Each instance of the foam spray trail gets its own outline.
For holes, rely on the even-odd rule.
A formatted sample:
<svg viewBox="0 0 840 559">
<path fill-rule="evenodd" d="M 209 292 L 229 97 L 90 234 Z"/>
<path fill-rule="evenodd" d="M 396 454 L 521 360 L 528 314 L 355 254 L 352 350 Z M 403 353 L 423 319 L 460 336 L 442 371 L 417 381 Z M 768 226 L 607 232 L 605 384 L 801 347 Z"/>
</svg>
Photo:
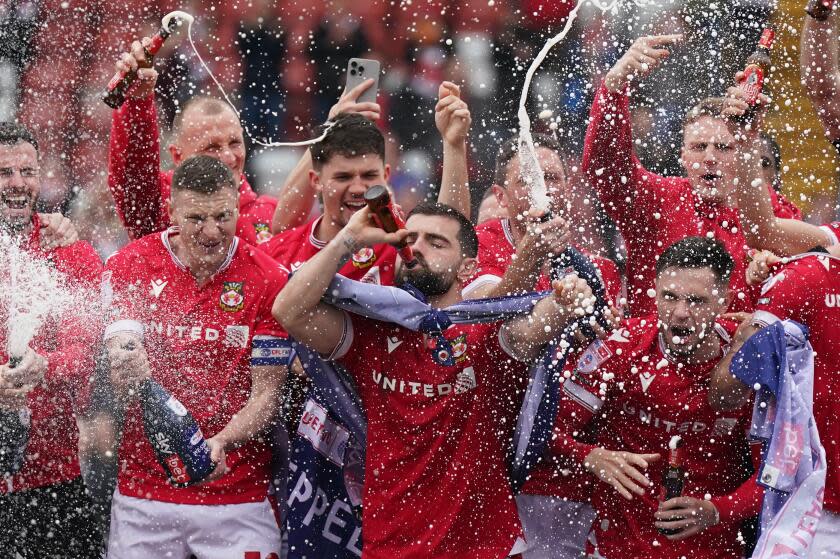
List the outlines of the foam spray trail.
<svg viewBox="0 0 840 559">
<path fill-rule="evenodd" d="M 259 139 L 251 133 L 246 124 L 241 118 L 240 112 L 230 98 L 221 84 L 210 69 L 201 56 L 194 42 L 192 35 L 192 27 L 195 17 L 185 12 L 176 10 L 168 14 L 162 18 L 162 25 L 167 28 L 173 19 L 178 19 L 187 23 L 187 35 L 188 41 L 196 57 L 201 65 L 208 74 L 217 87 L 224 98 L 237 116 L 245 131 L 254 143 L 264 147 L 302 147 L 312 145 L 319 142 L 325 138 L 332 124 L 329 120 L 326 124 L 326 128 L 322 134 L 318 137 L 313 139 L 296 142 L 275 142 L 271 141 L 265 142 Z"/>
<path fill-rule="evenodd" d="M 69 310 L 82 312 L 90 303 L 87 296 L 69 291 L 63 276 L 44 260 L 28 255 L 10 236 L 2 235 L 0 239 L 0 246 L 7 264 L 8 276 L 1 281 L 3 292 L 8 294 L 7 338 L 7 352 L 10 357 L 22 357 L 47 317 L 56 317 Z"/>
<path fill-rule="evenodd" d="M 520 164 L 520 173 L 523 180 L 529 187 L 532 207 L 542 210 L 549 210 L 551 205 L 544 180 L 543 173 L 538 161 L 531 133 L 531 121 L 526 108 L 531 82 L 534 75 L 552 48 L 565 39 L 577 17 L 578 12 L 587 1 L 604 12 L 612 10 L 617 6 L 619 0 L 611 0 L 605 3 L 598 0 L 581 0 L 571 11 L 561 32 L 547 41 L 535 58 L 527 71 L 522 91 L 518 110 L 519 132 L 518 151 Z M 631 0 L 635 5 L 645 7 L 656 3 L 648 0 Z"/>
</svg>

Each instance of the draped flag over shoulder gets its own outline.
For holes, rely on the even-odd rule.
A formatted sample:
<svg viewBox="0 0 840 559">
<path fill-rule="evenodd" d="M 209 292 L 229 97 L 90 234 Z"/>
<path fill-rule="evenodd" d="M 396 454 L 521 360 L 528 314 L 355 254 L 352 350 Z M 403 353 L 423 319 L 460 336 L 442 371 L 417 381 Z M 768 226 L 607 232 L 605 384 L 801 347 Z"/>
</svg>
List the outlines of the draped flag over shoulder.
<svg viewBox="0 0 840 559">
<path fill-rule="evenodd" d="M 808 329 L 792 320 L 770 324 L 752 336 L 734 357 L 730 369 L 733 375 L 748 386 L 759 385 L 753 415 L 751 435 L 766 442 L 758 482 L 766 488 L 761 515 L 761 532 L 753 558 L 808 558 L 816 524 L 821 516 L 826 474 L 826 458 L 813 415 L 814 352 L 808 340 Z"/>
<path fill-rule="evenodd" d="M 350 519 L 342 515 L 342 530 L 325 539 L 321 516 L 326 516 L 325 510 L 351 505 L 358 513 L 364 476 L 364 457 L 367 423 L 363 408 L 350 376 L 340 363 L 325 360 L 302 344 L 294 343 L 295 350 L 312 383 L 313 410 L 322 407 L 324 418 L 349 432 L 346 454 L 339 464 L 333 448 L 319 450 L 299 435 L 293 439 L 293 480 L 289 485 L 289 541 L 290 557 L 322 557 L 335 559 L 358 556 L 358 518 Z M 529 293 L 524 295 L 464 301 L 444 309 L 433 309 L 419 292 L 410 286 L 392 287 L 358 282 L 336 275 L 322 300 L 326 303 L 346 311 L 380 321 L 394 323 L 408 329 L 439 337 L 440 343 L 446 342 L 440 334 L 453 324 L 494 322 L 529 313 L 536 302 L 551 292 Z M 551 436 L 559 402 L 561 376 L 567 352 L 574 344 L 573 329 L 581 327 L 585 335 L 592 335 L 589 317 L 583 317 L 560 336 L 531 367 L 531 377 L 515 428 L 511 452 L 510 475 L 512 489 L 516 493 L 526 481 L 528 474 L 541 458 Z M 572 272 L 587 281 L 595 296 L 595 315 L 603 324 L 603 311 L 606 307 L 605 291 L 597 270 L 587 257 L 570 247 L 556 262 L 553 278 Z M 318 488 L 322 489 L 322 504 L 318 500 Z"/>
</svg>

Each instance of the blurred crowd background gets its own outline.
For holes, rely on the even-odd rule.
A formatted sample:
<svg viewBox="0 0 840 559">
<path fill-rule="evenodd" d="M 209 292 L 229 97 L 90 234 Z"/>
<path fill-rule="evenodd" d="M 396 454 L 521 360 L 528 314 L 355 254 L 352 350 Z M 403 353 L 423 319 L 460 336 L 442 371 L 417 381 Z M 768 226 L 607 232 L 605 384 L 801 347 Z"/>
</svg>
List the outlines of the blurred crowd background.
<svg viewBox="0 0 840 559">
<path fill-rule="evenodd" d="M 43 209 L 66 211 L 105 257 L 125 242 L 106 184 L 111 110 L 99 100 L 115 61 L 134 39 L 154 33 L 162 15 L 179 8 L 196 16 L 192 34 L 200 52 L 239 107 L 249 134 L 264 140 L 290 141 L 308 138 L 341 93 L 347 61 L 352 57 L 374 58 L 382 62 L 379 101 L 385 111 L 381 126 L 389 139 L 388 161 L 394 169 L 392 184 L 404 206 L 409 207 L 433 190 L 440 172 L 441 144 L 432 120 L 438 85 L 445 78 L 460 84 L 473 116 L 470 144 L 470 178 L 476 205 L 489 185 L 498 143 L 516 132 L 516 112 L 526 70 L 544 42 L 562 29 L 574 0 L 210 0 L 177 2 L 172 0 L 3 0 L 0 16 L 0 119 L 18 119 L 35 130 L 42 145 Z M 781 145 L 780 177 L 783 192 L 803 209 L 808 220 L 822 224 L 836 216 L 835 161 L 799 83 L 798 42 L 805 0 L 648 0 L 643 8 L 627 0 L 621 0 L 607 13 L 589 4 L 583 6 L 567 39 L 553 50 L 533 82 L 529 105 L 535 129 L 555 134 L 564 142 L 574 190 L 573 205 L 590 217 L 585 221 L 595 245 L 612 236 L 611 229 L 577 170 L 591 98 L 603 74 L 638 35 L 683 32 L 685 41 L 632 100 L 637 153 L 648 168 L 664 174 L 679 174 L 680 122 L 688 107 L 702 96 L 722 94 L 753 49 L 768 20 L 778 29 L 769 91 L 776 104 L 768 119 L 768 131 Z M 194 56 L 183 29 L 170 39 L 156 61 L 161 74 L 157 89 L 163 148 L 176 107 L 195 92 L 220 94 Z M 256 190 L 276 194 L 301 152 L 291 148 L 261 149 L 251 143 L 247 171 Z"/>
</svg>

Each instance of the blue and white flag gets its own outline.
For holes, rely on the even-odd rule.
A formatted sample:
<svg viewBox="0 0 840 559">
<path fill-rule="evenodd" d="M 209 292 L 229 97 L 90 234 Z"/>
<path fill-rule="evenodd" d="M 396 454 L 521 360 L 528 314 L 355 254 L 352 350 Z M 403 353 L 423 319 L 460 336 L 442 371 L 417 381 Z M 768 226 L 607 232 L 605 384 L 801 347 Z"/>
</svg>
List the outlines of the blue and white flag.
<svg viewBox="0 0 840 559">
<path fill-rule="evenodd" d="M 761 513 L 761 533 L 752 558 L 808 558 L 816 524 L 822 513 L 826 473 L 826 455 L 820 440 L 813 414 L 814 353 L 808 339 L 807 327 L 792 321 L 777 321 L 754 334 L 734 357 L 730 369 L 733 375 L 748 386 L 758 386 L 750 435 L 766 442 L 758 482 L 766 488 Z"/>
</svg>

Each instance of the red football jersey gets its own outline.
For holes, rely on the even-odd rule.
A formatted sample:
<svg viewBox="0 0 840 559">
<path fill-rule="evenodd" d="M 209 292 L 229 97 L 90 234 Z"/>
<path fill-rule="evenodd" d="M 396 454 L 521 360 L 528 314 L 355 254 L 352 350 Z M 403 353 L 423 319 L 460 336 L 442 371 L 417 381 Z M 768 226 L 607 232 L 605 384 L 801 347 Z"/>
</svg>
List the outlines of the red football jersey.
<svg viewBox="0 0 840 559">
<path fill-rule="evenodd" d="M 271 315 L 272 304 L 286 279 L 286 273 L 269 257 L 235 237 L 223 266 L 205 286 L 199 287 L 191 273 L 177 258 L 171 248 L 170 238 L 178 233 L 174 228 L 130 243 L 107 261 L 103 281 L 103 298 L 112 311 L 111 324 L 120 320 L 136 320 L 144 325 L 144 342 L 154 378 L 192 413 L 207 439 L 222 430 L 247 401 L 251 391 L 250 362 L 255 342 L 288 337 Z M 170 486 L 144 434 L 139 404 L 135 402 L 127 409 L 120 451 L 119 491 L 125 495 L 174 503 L 211 505 L 263 501 L 268 487 L 270 454 L 266 443 L 258 438 L 226 454 L 230 472 L 217 481 L 184 488 Z"/>
<path fill-rule="evenodd" d="M 821 441 L 826 451 L 827 461 L 826 489 L 824 499 L 825 509 L 840 514 L 840 398 L 840 299 L 840 259 L 823 254 L 810 253 L 800 256 L 782 267 L 763 284 L 761 296 L 754 316 L 759 322 L 768 323 L 789 318 L 805 325 L 809 328 L 809 340 L 815 350 L 814 371 L 814 414 Z"/>
<path fill-rule="evenodd" d="M 821 226 L 824 232 L 826 232 L 830 240 L 828 246 L 840 244 L 840 240 L 837 239 L 840 237 L 840 221 L 836 221 Z"/>
<path fill-rule="evenodd" d="M 150 95 L 142 99 L 128 99 L 120 108 L 113 111 L 109 151 L 109 165 L 108 184 L 114 198 L 117 211 L 131 239 L 139 239 L 146 235 L 166 229 L 170 224 L 166 205 L 170 196 L 173 171 L 161 171 L 160 166 L 160 150 L 157 112 L 154 97 Z M 239 217 L 237 223 L 237 236 L 256 246 L 271 239 L 271 225 L 277 201 L 270 196 L 256 195 L 244 175 L 240 177 L 239 200 Z"/>
<path fill-rule="evenodd" d="M 729 413 L 712 410 L 707 401 L 709 377 L 718 359 L 696 366 L 680 366 L 666 358 L 659 335 L 656 315 L 642 319 L 629 319 L 606 341 L 595 341 L 578 360 L 567 364 L 562 400 L 557 421 L 582 430 L 594 417 L 600 422 L 597 445 L 564 446 L 556 441 L 552 445 L 554 452 L 570 455 L 581 463 L 595 446 L 638 453 L 660 453 L 661 459 L 650 464 L 647 474 L 653 485 L 644 496 L 627 501 L 609 485 L 600 481 L 595 483 L 592 500 L 598 514 L 595 527 L 599 549 L 606 558 L 741 558 L 742 551 L 737 535 L 740 521 L 759 512 L 761 490 L 752 478 L 745 480 L 745 470 L 739 467 L 749 454 L 746 432 L 751 414 L 750 406 Z M 683 465 L 688 472 L 682 494 L 702 498 L 709 494 L 720 512 L 721 524 L 682 542 L 670 542 L 655 529 L 653 513 L 657 510 L 663 472 L 667 462 L 669 441 L 674 434 L 682 437 Z M 714 330 L 720 338 L 722 357 L 735 326 L 719 323 Z"/>
<path fill-rule="evenodd" d="M 474 275 L 463 289 L 462 293 L 466 298 L 475 289 L 489 285 L 497 285 L 502 279 L 514 256 L 516 248 L 508 218 L 487 221 L 477 226 L 476 231 L 479 243 L 478 260 L 478 267 Z M 621 295 L 622 285 L 621 278 L 616 266 L 611 260 L 587 254 L 599 271 L 610 301 L 615 303 Z M 542 274 L 534 288 L 541 291 L 551 289 L 549 276 Z"/>
<path fill-rule="evenodd" d="M 30 437 L 26 447 L 25 460 L 20 471 L 5 483 L 0 484 L 0 494 L 12 491 L 26 490 L 69 481 L 80 476 L 78 456 L 78 436 L 75 413 L 85 410 L 89 402 L 91 383 L 94 370 L 94 355 L 90 349 L 101 335 L 101 323 L 91 321 L 92 309 L 81 308 L 77 317 L 71 310 L 58 320 L 50 318 L 41 327 L 30 347 L 48 359 L 48 368 L 43 382 L 30 393 L 27 400 L 31 415 Z M 28 254 L 51 265 L 66 278 L 68 288 L 77 290 L 82 305 L 95 297 L 102 269 L 101 261 L 92 246 L 81 240 L 69 246 L 46 251 L 40 247 L 40 224 L 36 215 L 33 219 L 33 230 L 25 249 Z M 8 361 L 6 328 L 0 328 L 0 364 Z M 0 307 L 0 324 L 6 325 L 8 318 L 5 305 Z"/>
<path fill-rule="evenodd" d="M 262 249 L 290 272 L 296 270 L 328 244 L 316 238 L 315 230 L 323 215 L 306 224 L 274 236 Z M 351 258 L 339 271 L 342 276 L 359 281 L 384 285 L 394 285 L 396 249 L 386 243 L 372 247 L 366 247 L 353 254 Z"/>
<path fill-rule="evenodd" d="M 655 313 L 655 298 L 648 293 L 654 288 L 656 259 L 672 244 L 688 236 L 712 236 L 722 242 L 735 261 L 731 282 L 733 293 L 730 311 L 753 311 L 756 293 L 746 282 L 745 238 L 743 234 L 737 209 L 701 200 L 685 177 L 659 176 L 644 168 L 634 152 L 628 94 L 621 92 L 611 92 L 602 85 L 597 92 L 591 109 L 589 126 L 586 134 L 582 166 L 605 208 L 606 213 L 616 222 L 627 247 L 628 302 L 631 316 L 644 316 Z M 789 203 L 781 204 L 782 197 L 768 185 L 768 194 L 771 198 L 775 215 L 788 218 L 794 216 Z"/>
<path fill-rule="evenodd" d="M 499 409 L 518 378 L 525 374 L 525 366 L 507 356 L 499 340 L 499 323 L 451 327 L 444 335 L 453 343 L 455 366 L 441 366 L 434 361 L 422 335 L 393 325 L 347 315 L 345 337 L 334 353 L 353 375 L 367 413 L 368 431 L 364 503 L 364 558 L 418 557 L 493 559 L 506 556 L 522 532 L 510 487 L 504 448 L 511 426 L 500 420 L 507 413 Z"/>
</svg>

